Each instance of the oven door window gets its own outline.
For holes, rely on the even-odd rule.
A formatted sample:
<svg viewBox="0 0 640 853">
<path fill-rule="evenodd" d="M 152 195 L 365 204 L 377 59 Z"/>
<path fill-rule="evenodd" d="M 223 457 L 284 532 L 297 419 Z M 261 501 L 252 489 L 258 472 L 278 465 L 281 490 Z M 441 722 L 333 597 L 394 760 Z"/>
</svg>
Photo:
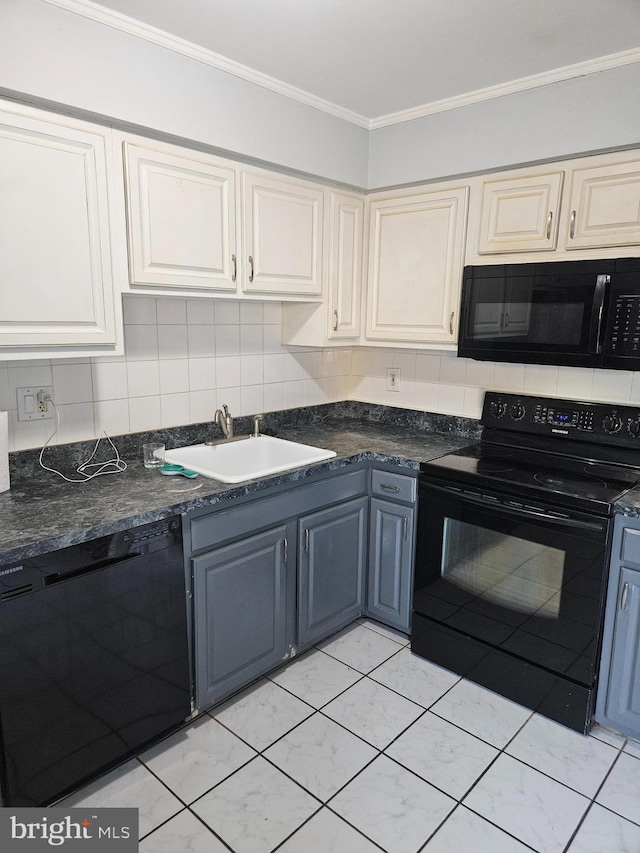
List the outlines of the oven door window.
<svg viewBox="0 0 640 853">
<path fill-rule="evenodd" d="M 463 498 L 443 498 L 441 491 L 430 496 L 428 486 L 421 494 L 421 516 L 427 521 L 419 531 L 415 576 L 414 607 L 416 611 L 462 633 L 583 683 L 590 683 L 595 663 L 594 649 L 600 620 L 606 545 L 606 521 L 595 518 L 591 527 L 577 520 L 556 522 L 537 514 L 513 510 L 498 504 L 485 508 Z"/>
</svg>

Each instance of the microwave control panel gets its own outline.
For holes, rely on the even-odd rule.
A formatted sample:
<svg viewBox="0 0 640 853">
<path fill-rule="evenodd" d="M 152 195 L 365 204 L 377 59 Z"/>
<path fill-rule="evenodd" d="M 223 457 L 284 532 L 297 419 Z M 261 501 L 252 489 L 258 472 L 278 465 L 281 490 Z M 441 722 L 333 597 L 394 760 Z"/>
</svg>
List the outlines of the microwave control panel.
<svg viewBox="0 0 640 853">
<path fill-rule="evenodd" d="M 623 447 L 633 446 L 638 447 L 640 440 L 640 407 L 621 406 L 604 403 L 594 403 L 493 392 L 486 392 L 481 423 L 485 427 L 533 435 L 554 436 L 570 440 L 589 441 Z"/>
<path fill-rule="evenodd" d="M 636 356 L 640 354 L 640 295 L 619 294 L 615 301 L 608 349 L 611 354 Z"/>
</svg>

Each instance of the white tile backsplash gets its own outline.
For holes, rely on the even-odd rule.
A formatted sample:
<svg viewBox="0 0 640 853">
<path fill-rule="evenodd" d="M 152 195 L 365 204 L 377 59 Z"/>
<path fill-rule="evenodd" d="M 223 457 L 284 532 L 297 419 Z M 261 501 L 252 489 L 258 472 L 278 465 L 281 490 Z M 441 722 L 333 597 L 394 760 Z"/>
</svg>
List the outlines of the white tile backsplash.
<svg viewBox="0 0 640 853">
<path fill-rule="evenodd" d="M 234 415 L 250 414 L 348 399 L 479 419 L 485 390 L 538 394 L 640 405 L 640 373 L 537 365 L 501 364 L 459 359 L 450 351 L 358 346 L 325 348 L 289 347 L 282 345 L 282 305 L 276 302 L 240 303 L 234 300 L 178 299 L 124 296 L 125 355 L 75 359 L 0 362 L 0 410 L 10 411 L 10 450 L 40 447 L 53 431 L 53 421 L 17 422 L 16 388 L 50 384 L 65 421 L 52 443 L 95 438 L 104 431 L 111 435 L 212 420 L 216 406 L 226 403 Z M 399 392 L 387 391 L 387 367 L 397 367 L 401 371 Z"/>
</svg>

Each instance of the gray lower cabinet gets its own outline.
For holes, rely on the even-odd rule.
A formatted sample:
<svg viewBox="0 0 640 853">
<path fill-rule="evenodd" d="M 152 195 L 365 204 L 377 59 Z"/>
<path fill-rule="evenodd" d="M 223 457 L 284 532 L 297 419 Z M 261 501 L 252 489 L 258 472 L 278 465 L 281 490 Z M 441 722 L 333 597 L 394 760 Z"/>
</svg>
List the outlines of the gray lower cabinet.
<svg viewBox="0 0 640 853">
<path fill-rule="evenodd" d="M 307 647 L 348 624 L 363 613 L 364 589 L 367 552 L 367 516 L 368 500 L 365 496 L 300 518 L 298 524 L 299 571 L 298 590 L 298 640 L 301 648 Z"/>
<path fill-rule="evenodd" d="M 605 618 L 602 658 L 596 710 L 596 719 L 603 724 L 632 737 L 640 738 L 640 520 L 616 516 Z"/>
<path fill-rule="evenodd" d="M 295 565 L 289 571 L 287 563 L 290 554 L 295 559 L 295 525 L 283 524 L 276 527 L 210 551 L 192 559 L 194 578 L 197 707 L 203 708 L 228 695 L 279 664 L 288 657 L 293 639 L 291 621 L 288 617 L 295 608 Z"/>
<path fill-rule="evenodd" d="M 370 508 L 370 531 L 367 603 L 367 615 L 408 633 L 410 623 L 413 552 L 414 509 L 388 501 L 372 498 Z"/>
</svg>

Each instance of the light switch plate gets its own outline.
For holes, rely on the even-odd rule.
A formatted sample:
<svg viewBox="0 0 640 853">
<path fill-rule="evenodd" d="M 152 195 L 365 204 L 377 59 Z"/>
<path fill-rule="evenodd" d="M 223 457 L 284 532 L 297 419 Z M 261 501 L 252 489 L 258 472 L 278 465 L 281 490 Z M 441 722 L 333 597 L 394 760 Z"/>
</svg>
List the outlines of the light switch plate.
<svg viewBox="0 0 640 853">
<path fill-rule="evenodd" d="M 400 391 L 400 384 L 401 372 L 400 368 L 387 368 L 387 391 Z"/>
</svg>

